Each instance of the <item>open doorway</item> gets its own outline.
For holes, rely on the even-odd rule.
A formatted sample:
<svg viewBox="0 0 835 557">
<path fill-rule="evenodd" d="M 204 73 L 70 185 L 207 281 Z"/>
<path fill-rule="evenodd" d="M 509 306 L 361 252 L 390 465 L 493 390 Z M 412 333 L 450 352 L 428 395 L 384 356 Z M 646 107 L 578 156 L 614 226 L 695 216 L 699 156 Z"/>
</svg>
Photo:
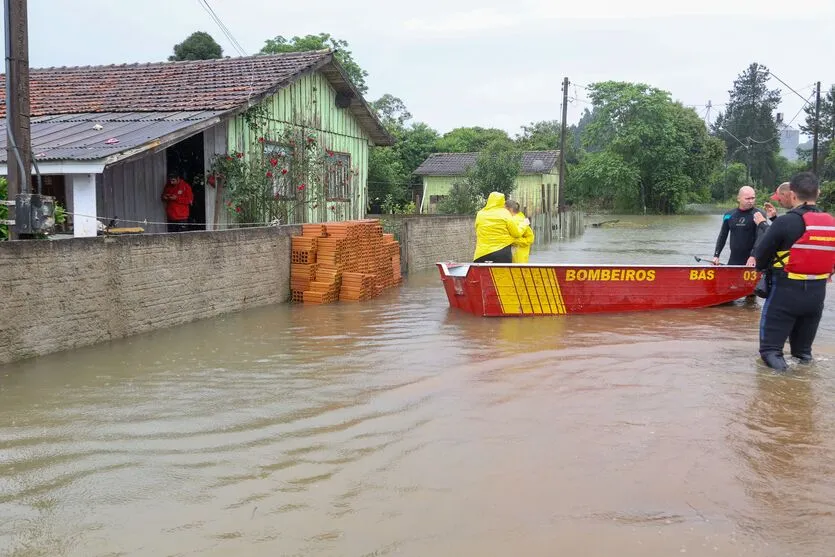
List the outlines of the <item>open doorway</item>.
<svg viewBox="0 0 835 557">
<path fill-rule="evenodd" d="M 205 191 L 204 176 L 204 138 L 201 132 L 182 141 L 167 149 L 167 171 L 176 173 L 192 187 L 194 202 L 191 208 L 189 221 L 193 230 L 206 229 Z"/>
</svg>

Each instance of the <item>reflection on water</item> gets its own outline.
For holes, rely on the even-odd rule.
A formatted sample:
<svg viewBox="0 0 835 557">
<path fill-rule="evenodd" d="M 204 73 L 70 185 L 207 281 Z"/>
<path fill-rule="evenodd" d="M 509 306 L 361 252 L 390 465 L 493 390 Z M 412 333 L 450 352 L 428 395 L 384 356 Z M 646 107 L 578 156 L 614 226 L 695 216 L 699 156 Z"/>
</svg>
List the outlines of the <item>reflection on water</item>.
<svg viewBox="0 0 835 557">
<path fill-rule="evenodd" d="M 530 318 L 483 319 L 449 309 L 436 270 L 408 277 L 403 287 L 365 304 L 316 307 L 277 305 L 0 368 L 0 556 L 211 555 L 671 555 L 831 555 L 834 546 L 835 352 L 831 297 L 815 348 L 820 362 L 785 376 L 772 374 L 756 361 L 756 336 L 760 307 L 743 303 L 704 310 Z M 621 217 L 620 227 L 588 229 L 584 237 L 533 252 L 533 261 L 687 264 L 710 253 L 721 221 L 713 216 L 665 218 Z"/>
</svg>

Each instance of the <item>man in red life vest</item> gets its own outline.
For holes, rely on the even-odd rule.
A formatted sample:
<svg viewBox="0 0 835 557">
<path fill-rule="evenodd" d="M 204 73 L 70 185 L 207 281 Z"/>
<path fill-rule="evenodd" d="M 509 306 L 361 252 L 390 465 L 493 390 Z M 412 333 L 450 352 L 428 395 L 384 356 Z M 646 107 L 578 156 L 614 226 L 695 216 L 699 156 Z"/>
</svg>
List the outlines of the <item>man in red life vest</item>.
<svg viewBox="0 0 835 557">
<path fill-rule="evenodd" d="M 818 178 L 810 172 L 800 172 L 790 180 L 790 196 L 792 209 L 771 224 L 754 249 L 757 270 L 772 272 L 771 288 L 762 309 L 759 340 L 759 350 L 762 360 L 771 368 L 785 370 L 787 365 L 783 355 L 784 343 L 789 340 L 792 355 L 802 363 L 810 363 L 812 359 L 812 346 L 822 314 L 828 280 L 835 270 L 835 218 L 819 209 L 815 204 L 819 194 Z"/>
<path fill-rule="evenodd" d="M 190 207 L 193 203 L 193 193 L 190 185 L 176 174 L 169 174 L 168 182 L 164 188 L 161 198 L 166 205 L 166 215 L 168 223 L 168 232 L 183 232 L 187 230 L 190 211 Z"/>
</svg>

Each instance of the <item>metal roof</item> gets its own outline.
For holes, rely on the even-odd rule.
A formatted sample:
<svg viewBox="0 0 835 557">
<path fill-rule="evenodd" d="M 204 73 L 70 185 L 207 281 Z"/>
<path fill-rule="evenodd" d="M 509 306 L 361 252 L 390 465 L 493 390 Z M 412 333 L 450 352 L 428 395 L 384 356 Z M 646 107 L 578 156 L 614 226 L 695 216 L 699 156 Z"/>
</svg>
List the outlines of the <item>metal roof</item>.
<svg viewBox="0 0 835 557">
<path fill-rule="evenodd" d="M 178 132 L 184 132 L 192 126 L 196 133 L 214 124 L 225 111 L 186 111 L 178 112 L 82 113 L 37 117 L 31 119 L 32 154 L 36 161 L 97 161 L 117 157 L 127 151 L 135 152 L 143 146 L 152 147 L 162 139 Z M 7 163 L 7 146 L 6 119 L 0 121 L 0 163 Z"/>
<path fill-rule="evenodd" d="M 457 176 L 464 175 L 471 166 L 475 164 L 479 153 L 438 153 L 432 154 L 414 171 L 414 175 L 435 176 Z M 558 162 L 559 150 L 550 151 L 526 151 L 521 154 L 521 174 L 542 174 L 550 172 Z"/>
</svg>

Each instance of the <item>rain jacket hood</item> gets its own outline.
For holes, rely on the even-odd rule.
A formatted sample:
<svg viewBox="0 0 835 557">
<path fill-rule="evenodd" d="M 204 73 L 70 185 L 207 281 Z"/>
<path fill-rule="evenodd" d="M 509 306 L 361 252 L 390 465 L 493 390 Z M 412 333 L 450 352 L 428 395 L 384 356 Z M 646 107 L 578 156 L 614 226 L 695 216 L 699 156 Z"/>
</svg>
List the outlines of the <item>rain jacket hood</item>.
<svg viewBox="0 0 835 557">
<path fill-rule="evenodd" d="M 505 195 L 499 192 L 492 192 L 489 196 L 484 208 L 478 212 L 475 220 L 476 242 L 476 247 L 473 259 L 477 259 L 483 256 L 500 250 L 513 244 L 517 238 L 521 237 L 522 232 L 511 214 L 505 207 Z"/>
<path fill-rule="evenodd" d="M 532 228 L 528 225 L 522 222 L 527 218 L 522 211 L 518 211 L 513 217 L 520 229 L 522 233 L 521 237 L 515 240 L 513 244 L 513 252 L 512 263 L 528 263 L 531 246 L 534 241 L 534 234 Z"/>
</svg>

